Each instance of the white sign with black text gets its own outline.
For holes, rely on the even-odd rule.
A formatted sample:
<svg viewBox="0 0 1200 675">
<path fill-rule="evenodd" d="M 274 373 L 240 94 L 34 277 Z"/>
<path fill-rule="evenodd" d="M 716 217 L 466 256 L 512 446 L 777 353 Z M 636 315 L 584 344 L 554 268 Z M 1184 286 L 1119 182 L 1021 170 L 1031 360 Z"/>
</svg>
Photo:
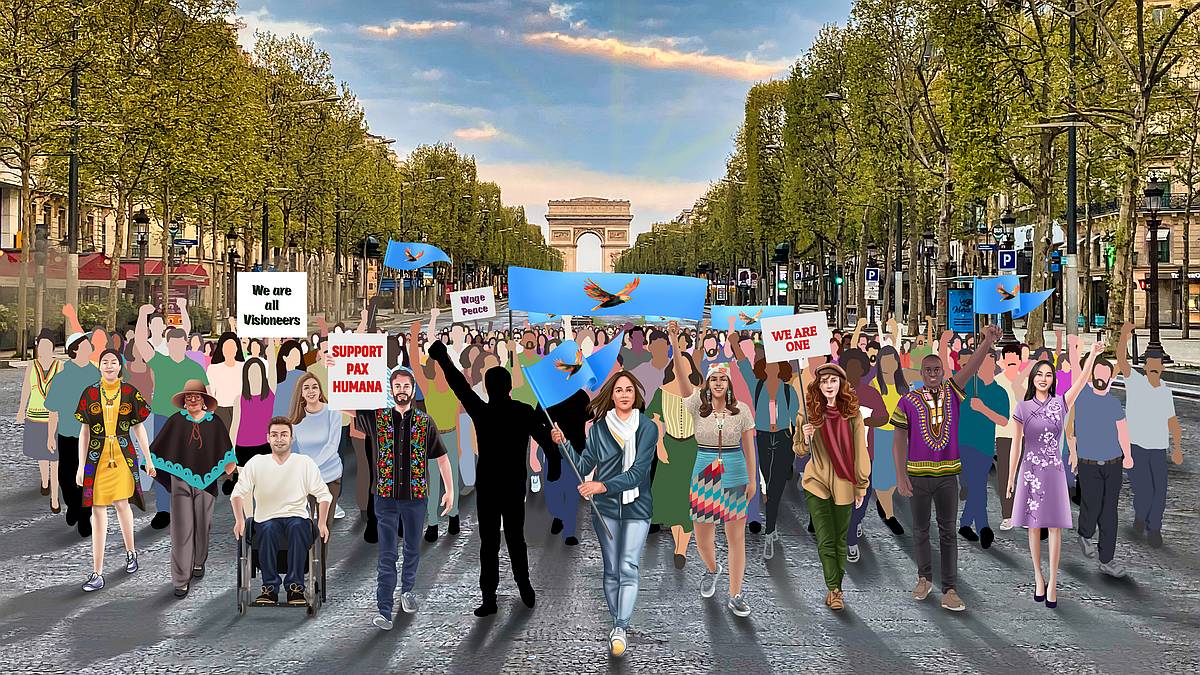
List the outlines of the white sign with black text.
<svg viewBox="0 0 1200 675">
<path fill-rule="evenodd" d="M 479 288 L 450 292 L 453 321 L 459 323 L 492 317 L 496 315 L 494 291 L 493 287 L 488 286 Z"/>
<path fill-rule="evenodd" d="M 308 279 L 305 272 L 238 272 L 236 280 L 237 301 L 236 330 L 238 336 L 246 338 L 291 337 L 305 337 L 307 333 L 307 301 Z"/>
</svg>

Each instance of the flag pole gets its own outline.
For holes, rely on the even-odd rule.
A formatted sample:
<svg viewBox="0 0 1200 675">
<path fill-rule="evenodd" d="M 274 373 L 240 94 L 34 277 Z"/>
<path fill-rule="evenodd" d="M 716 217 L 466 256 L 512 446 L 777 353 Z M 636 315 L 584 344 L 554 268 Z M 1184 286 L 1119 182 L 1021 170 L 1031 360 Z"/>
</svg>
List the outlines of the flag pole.
<svg viewBox="0 0 1200 675">
<path fill-rule="evenodd" d="M 581 484 L 584 482 L 583 478 L 578 469 L 570 452 L 573 448 L 568 440 L 565 444 L 560 443 L 558 446 L 559 452 L 562 457 L 566 458 L 576 476 Z M 593 511 L 597 517 L 596 519 L 600 524 L 609 540 L 614 540 L 613 535 L 601 515 L 593 499 L 587 497 L 586 501 L 591 505 Z M 557 428 L 556 424 L 550 417 L 547 409 L 539 405 L 542 411 L 552 428 Z M 563 451 L 564 445 L 566 446 L 568 452 Z"/>
</svg>

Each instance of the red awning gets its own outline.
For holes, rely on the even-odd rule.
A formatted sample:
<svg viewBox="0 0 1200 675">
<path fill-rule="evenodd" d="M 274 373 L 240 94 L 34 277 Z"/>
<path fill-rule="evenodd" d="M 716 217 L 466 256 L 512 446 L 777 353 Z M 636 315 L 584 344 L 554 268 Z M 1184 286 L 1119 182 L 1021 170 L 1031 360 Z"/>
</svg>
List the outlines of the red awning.
<svg viewBox="0 0 1200 675">
<path fill-rule="evenodd" d="M 87 253 L 79 256 L 79 279 L 87 281 L 106 281 L 111 279 L 112 259 L 101 253 Z M 47 254 L 45 273 L 46 278 L 55 279 L 66 279 L 66 254 L 55 251 Z M 19 277 L 21 255 L 20 251 L 6 251 L 0 258 L 0 276 Z M 129 275 L 127 269 L 123 264 L 118 279 L 136 278 L 136 266 L 133 274 Z M 31 273 L 36 274 L 36 263 L 31 263 Z"/>
<path fill-rule="evenodd" d="M 192 286 L 207 287 L 209 283 L 209 276 L 205 267 L 198 263 L 183 263 L 173 268 L 169 273 L 169 283 L 178 286 Z M 152 282 L 160 278 L 162 273 L 162 259 L 147 259 L 144 264 L 145 277 Z M 129 279 L 134 280 L 139 279 L 139 262 L 123 262 L 122 267 Z"/>
</svg>

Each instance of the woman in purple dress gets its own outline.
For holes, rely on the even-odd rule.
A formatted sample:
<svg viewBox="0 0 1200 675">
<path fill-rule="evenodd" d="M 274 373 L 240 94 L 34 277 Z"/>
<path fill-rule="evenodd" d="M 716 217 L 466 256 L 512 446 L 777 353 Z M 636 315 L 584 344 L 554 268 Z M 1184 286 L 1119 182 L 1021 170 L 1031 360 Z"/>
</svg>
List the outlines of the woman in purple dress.
<svg viewBox="0 0 1200 675">
<path fill-rule="evenodd" d="M 1015 495 L 1012 516 L 1013 525 L 1026 527 L 1035 576 L 1034 602 L 1045 601 L 1046 607 L 1053 608 L 1057 605 L 1056 587 L 1063 529 L 1072 527 L 1072 513 L 1060 445 L 1060 441 L 1069 412 L 1082 388 L 1089 379 L 1095 360 L 1104 347 L 1102 342 L 1097 342 L 1092 348 L 1081 377 L 1075 378 L 1070 390 L 1063 394 L 1056 394 L 1056 376 L 1054 367 L 1048 359 L 1041 360 L 1031 369 L 1024 401 L 1018 404 L 1014 412 L 1015 434 L 1011 452 L 1010 466 L 1019 466 L 1010 476 L 1007 491 L 1009 498 Z M 1041 567 L 1041 528 L 1049 529 L 1049 582 L 1043 577 Z M 1022 438 L 1025 451 L 1022 457 Z"/>
</svg>

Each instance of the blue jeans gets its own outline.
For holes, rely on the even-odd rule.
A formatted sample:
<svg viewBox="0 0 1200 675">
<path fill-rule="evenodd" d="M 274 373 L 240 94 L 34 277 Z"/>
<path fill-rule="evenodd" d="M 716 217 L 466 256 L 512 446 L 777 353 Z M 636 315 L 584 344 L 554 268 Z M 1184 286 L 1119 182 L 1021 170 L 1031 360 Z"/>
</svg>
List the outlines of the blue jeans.
<svg viewBox="0 0 1200 675">
<path fill-rule="evenodd" d="M 404 528 L 404 556 L 401 583 L 402 593 L 413 591 L 420 554 L 420 540 L 425 519 L 426 499 L 405 499 L 383 498 L 376 495 L 373 499 L 377 519 L 378 547 L 377 586 L 377 604 L 380 614 L 390 619 L 392 614 L 397 576 L 398 547 L 397 532 L 401 520 Z"/>
<path fill-rule="evenodd" d="M 622 520 L 593 514 L 594 529 L 602 547 L 604 592 L 614 627 L 628 628 L 633 613 L 639 586 L 639 573 L 640 561 L 650 526 L 650 520 Z M 600 517 L 613 535 L 613 540 L 607 537 L 601 524 L 597 521 Z"/>
<path fill-rule="evenodd" d="M 1161 530 L 1163 514 L 1165 510 L 1167 489 L 1167 449 L 1150 449 L 1135 445 L 1131 445 L 1131 453 L 1134 463 L 1133 468 L 1127 470 L 1133 495 L 1135 518 L 1145 523 L 1147 529 L 1153 531 Z"/>
<path fill-rule="evenodd" d="M 287 540 L 287 568 L 285 582 L 288 589 L 294 584 L 304 588 L 306 562 L 308 553 L 313 541 L 312 520 L 295 516 L 272 519 L 254 523 L 255 537 L 258 542 L 258 566 L 261 571 L 262 585 L 279 591 L 281 579 L 276 567 L 280 543 Z"/>
<path fill-rule="evenodd" d="M 171 501 L 169 485 L 165 487 L 161 481 L 164 477 L 168 482 L 171 476 L 165 472 L 158 472 L 159 478 L 154 479 L 153 486 L 155 497 L 157 512 L 167 513 L 171 513 Z M 165 426 L 168 416 L 152 414 L 154 430 L 161 431 Z M 151 442 L 154 440 L 154 436 L 148 435 Z"/>
<path fill-rule="evenodd" d="M 547 480 L 545 487 L 545 495 L 547 510 L 553 518 L 557 518 L 563 522 L 563 529 L 561 535 L 564 540 L 568 537 L 576 536 L 577 522 L 577 515 L 580 499 L 577 489 L 580 482 L 567 459 L 563 459 L 560 477 L 554 481 Z"/>
<path fill-rule="evenodd" d="M 963 445 L 960 452 L 962 468 L 961 479 L 966 486 L 967 494 L 960 521 L 960 527 L 974 527 L 978 530 L 989 527 L 987 508 L 987 483 L 994 456 Z"/>
</svg>

